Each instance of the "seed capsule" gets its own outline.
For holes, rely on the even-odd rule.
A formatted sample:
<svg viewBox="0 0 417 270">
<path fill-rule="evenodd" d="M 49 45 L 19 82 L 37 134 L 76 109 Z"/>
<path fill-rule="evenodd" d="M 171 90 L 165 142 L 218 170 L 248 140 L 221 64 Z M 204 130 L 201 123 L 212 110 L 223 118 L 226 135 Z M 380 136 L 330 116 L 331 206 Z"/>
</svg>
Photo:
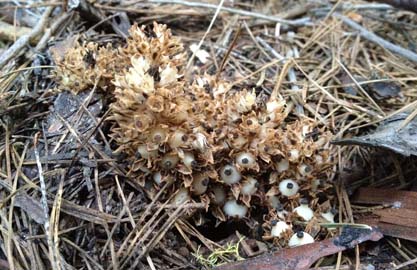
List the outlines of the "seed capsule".
<svg viewBox="0 0 417 270">
<path fill-rule="evenodd" d="M 277 166 L 277 170 L 280 174 L 281 173 L 288 170 L 289 168 L 289 161 L 286 159 L 282 159 L 276 164 Z"/>
<path fill-rule="evenodd" d="M 246 168 L 251 168 L 255 166 L 256 165 L 256 161 L 254 156 L 250 153 L 246 152 L 241 152 L 243 153 L 239 153 L 236 157 L 236 164 L 241 167 Z"/>
<path fill-rule="evenodd" d="M 199 174 L 195 176 L 192 184 L 193 189 L 193 193 L 197 195 L 200 195 L 206 192 L 209 182 L 209 178 L 204 174 Z"/>
<path fill-rule="evenodd" d="M 177 155 L 171 154 L 167 154 L 162 158 L 161 163 L 162 168 L 166 170 L 173 169 L 177 164 L 179 160 L 179 157 Z"/>
<path fill-rule="evenodd" d="M 188 189 L 184 188 L 181 188 L 174 197 L 173 199 L 173 203 L 178 206 L 179 205 L 180 205 L 191 199 Z"/>
<path fill-rule="evenodd" d="M 230 200 L 226 202 L 223 208 L 224 213 L 228 216 L 230 217 L 243 218 L 246 214 L 248 210 L 246 206 L 238 204 L 236 201 L 237 200 Z"/>
<path fill-rule="evenodd" d="M 300 156 L 299 151 L 297 149 L 293 149 L 289 151 L 288 155 L 288 159 L 292 162 L 294 162 L 298 160 Z"/>
<path fill-rule="evenodd" d="M 190 169 L 196 166 L 196 161 L 194 155 L 190 152 L 186 152 L 185 154 L 184 152 L 184 156 L 182 160 L 182 161 L 186 167 Z"/>
<path fill-rule="evenodd" d="M 271 232 L 271 236 L 276 237 L 281 237 L 283 233 L 286 233 L 284 232 L 291 229 L 291 228 L 286 222 L 282 221 L 277 221 L 272 227 Z"/>
<path fill-rule="evenodd" d="M 298 168 L 299 173 L 303 176 L 305 176 L 310 175 L 312 170 L 310 166 L 306 164 L 301 164 Z"/>
<path fill-rule="evenodd" d="M 281 181 L 279 184 L 279 190 L 281 193 L 283 195 L 288 197 L 293 196 L 298 193 L 299 187 L 299 185 L 294 181 L 290 179 L 288 179 Z"/>
<path fill-rule="evenodd" d="M 231 185 L 237 183 L 241 180 L 241 175 L 237 169 L 232 165 L 227 165 L 223 167 L 220 172 L 221 180 L 222 178 L 223 182 L 229 185 Z"/>
<path fill-rule="evenodd" d="M 313 211 L 309 206 L 307 201 L 301 200 L 300 204 L 301 205 L 295 208 L 294 208 L 293 212 L 295 213 L 306 221 L 307 221 L 311 220 L 314 216 L 314 212 Z"/>
<path fill-rule="evenodd" d="M 144 158 L 142 159 L 147 159 L 156 157 L 158 153 L 158 151 L 154 150 L 150 151 L 148 150 L 146 145 L 140 145 L 137 150 L 136 155 L 137 158 L 139 159 Z"/>
<path fill-rule="evenodd" d="M 244 183 L 242 184 L 241 193 L 241 194 L 246 195 L 253 195 L 257 190 L 257 188 L 259 184 L 257 180 L 252 177 L 248 177 Z"/>
<path fill-rule="evenodd" d="M 331 209 L 330 211 L 323 213 L 321 215 L 324 219 L 330 223 L 334 223 L 334 219 L 336 214 L 336 210 L 335 209 Z"/>
<path fill-rule="evenodd" d="M 169 144 L 171 148 L 177 148 L 182 146 L 185 145 L 188 139 L 188 137 L 185 132 L 178 130 L 171 135 L 168 141 Z"/>
<path fill-rule="evenodd" d="M 293 234 L 288 243 L 289 247 L 293 247 L 302 245 L 309 244 L 314 242 L 314 238 L 309 234 L 305 232 L 301 231 L 296 232 L 298 233 Z"/>
</svg>

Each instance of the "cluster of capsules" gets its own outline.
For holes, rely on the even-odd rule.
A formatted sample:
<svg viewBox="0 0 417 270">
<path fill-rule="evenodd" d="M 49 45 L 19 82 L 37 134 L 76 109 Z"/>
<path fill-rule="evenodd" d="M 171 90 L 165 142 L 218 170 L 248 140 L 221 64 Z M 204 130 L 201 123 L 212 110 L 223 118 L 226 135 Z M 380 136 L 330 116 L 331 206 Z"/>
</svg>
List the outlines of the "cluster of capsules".
<svg viewBox="0 0 417 270">
<path fill-rule="evenodd" d="M 162 197 L 177 205 L 192 201 L 203 203 L 206 207 L 204 211 L 191 213 L 197 215 L 209 213 L 220 223 L 229 219 L 249 219 L 253 212 L 263 211 L 264 239 L 272 239 L 279 244 L 292 246 L 312 242 L 318 231 L 308 227 L 309 221 L 322 219 L 327 222 L 334 222 L 334 212 L 328 200 L 320 200 L 318 194 L 325 194 L 329 184 L 327 180 L 331 172 L 329 149 L 330 134 L 317 126 L 316 121 L 306 118 L 288 122 L 288 112 L 285 100 L 275 92 L 266 100 L 259 100 L 254 91 L 232 89 L 231 84 L 208 75 L 196 75 L 191 81 L 184 77 L 186 57 L 182 44 L 178 38 L 174 37 L 166 26 L 154 23 L 153 27 L 132 27 L 126 46 L 115 48 L 108 46 L 99 48 L 96 44 L 77 45 L 62 58 L 57 60 L 57 73 L 61 87 L 77 92 L 93 84 L 101 87 L 112 86 L 111 120 L 113 124 L 110 137 L 119 145 L 114 153 L 125 153 L 129 162 L 129 175 L 144 187 L 149 197 L 153 197 L 163 184 L 169 185 Z"/>
</svg>

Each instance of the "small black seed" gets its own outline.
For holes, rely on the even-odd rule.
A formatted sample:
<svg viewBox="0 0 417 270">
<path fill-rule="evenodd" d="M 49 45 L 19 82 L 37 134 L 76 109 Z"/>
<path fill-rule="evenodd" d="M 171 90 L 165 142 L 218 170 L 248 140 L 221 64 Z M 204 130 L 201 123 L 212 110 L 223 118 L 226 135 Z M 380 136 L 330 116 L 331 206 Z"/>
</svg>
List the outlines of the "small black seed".
<svg viewBox="0 0 417 270">
<path fill-rule="evenodd" d="M 296 234 L 298 238 L 303 238 L 304 236 L 304 232 L 302 231 L 298 231 Z"/>
<path fill-rule="evenodd" d="M 276 220 L 272 220 L 271 223 L 272 226 L 274 226 L 279 222 Z"/>
<path fill-rule="evenodd" d="M 293 183 L 287 183 L 287 188 L 289 189 L 293 189 L 294 185 Z"/>
<path fill-rule="evenodd" d="M 208 180 L 207 178 L 203 180 L 202 183 L 203 186 L 207 186 L 209 183 L 209 178 Z"/>
<path fill-rule="evenodd" d="M 241 162 L 243 163 L 241 164 L 248 164 L 249 163 L 249 159 L 247 158 L 242 158 Z"/>
<path fill-rule="evenodd" d="M 232 175 L 232 169 L 228 168 L 224 170 L 224 174 L 228 176 Z"/>
</svg>

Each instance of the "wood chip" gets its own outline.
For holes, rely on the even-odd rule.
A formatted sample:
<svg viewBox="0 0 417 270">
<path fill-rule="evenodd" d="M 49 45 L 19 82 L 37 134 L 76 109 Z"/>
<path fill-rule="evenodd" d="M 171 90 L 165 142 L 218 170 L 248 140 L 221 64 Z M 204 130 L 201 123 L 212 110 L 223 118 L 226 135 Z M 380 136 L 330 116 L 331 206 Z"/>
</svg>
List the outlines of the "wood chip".
<svg viewBox="0 0 417 270">
<path fill-rule="evenodd" d="M 383 189 L 367 187 L 359 189 L 356 195 L 350 200 L 354 203 L 373 205 L 383 205 L 392 206 L 396 208 L 401 208 L 412 209 L 417 210 L 417 192 L 407 191 L 401 191 L 390 189 Z"/>
</svg>

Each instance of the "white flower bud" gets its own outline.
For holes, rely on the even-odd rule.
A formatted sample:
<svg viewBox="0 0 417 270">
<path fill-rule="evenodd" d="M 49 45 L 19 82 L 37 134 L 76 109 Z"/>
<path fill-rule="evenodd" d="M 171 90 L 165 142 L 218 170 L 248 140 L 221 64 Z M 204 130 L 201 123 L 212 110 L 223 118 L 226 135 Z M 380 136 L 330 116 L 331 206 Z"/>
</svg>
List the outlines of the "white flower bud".
<svg viewBox="0 0 417 270">
<path fill-rule="evenodd" d="M 309 244 L 314 242 L 314 238 L 309 234 L 305 232 L 301 231 L 297 232 L 298 233 L 293 234 L 289 241 L 288 245 L 289 247 L 293 247 L 302 245 Z"/>
<path fill-rule="evenodd" d="M 231 217 L 243 218 L 246 214 L 248 210 L 246 206 L 238 204 L 236 201 L 237 200 L 230 200 L 226 202 L 223 208 L 224 213 L 228 216 Z"/>
<path fill-rule="evenodd" d="M 305 176 L 310 175 L 310 174 L 312 170 L 310 166 L 306 164 L 302 164 L 298 166 L 298 170 L 300 174 L 300 175 Z"/>
<path fill-rule="evenodd" d="M 177 164 L 179 160 L 179 157 L 177 155 L 171 154 L 167 154 L 162 158 L 161 163 L 162 168 L 166 170 L 173 169 Z"/>
<path fill-rule="evenodd" d="M 230 185 L 237 183 L 241 180 L 241 175 L 239 171 L 232 165 L 226 165 L 221 169 L 220 174 L 222 181 L 227 184 Z"/>
<path fill-rule="evenodd" d="M 157 172 L 155 173 L 154 173 L 152 177 L 154 181 L 157 185 L 160 185 L 162 182 L 162 176 L 161 172 Z"/>
<path fill-rule="evenodd" d="M 250 153 L 246 152 L 242 152 L 242 153 L 237 154 L 236 158 L 236 162 L 240 167 L 247 168 L 252 168 L 256 163 L 255 157 Z"/>
<path fill-rule="evenodd" d="M 304 203 L 304 201 L 301 205 L 295 208 L 294 208 L 293 212 L 295 213 L 306 221 L 307 221 L 311 220 L 314 216 L 314 212 L 313 211 L 308 205 L 308 203 Z"/>
<path fill-rule="evenodd" d="M 169 139 L 169 141 L 168 141 L 171 148 L 177 148 L 182 146 L 187 142 L 188 138 L 188 136 L 182 131 L 179 130 L 175 131 Z"/>
<path fill-rule="evenodd" d="M 276 164 L 277 166 L 277 170 L 280 174 L 281 173 L 289 169 L 289 161 L 286 159 L 282 159 Z"/>
<path fill-rule="evenodd" d="M 252 195 L 257 191 L 258 181 L 252 177 L 248 177 L 244 183 L 242 184 L 241 193 L 241 194 L 246 195 Z"/>
<path fill-rule="evenodd" d="M 166 139 L 167 135 L 167 131 L 165 129 L 161 128 L 155 128 L 150 134 L 150 138 L 152 142 L 157 143 L 163 143 Z"/>
<path fill-rule="evenodd" d="M 291 228 L 286 222 L 282 221 L 277 221 L 275 225 L 272 226 L 271 232 L 271 236 L 276 237 L 281 237 L 282 234 L 286 232 L 284 231 L 290 230 Z"/>
<path fill-rule="evenodd" d="M 174 197 L 173 199 L 173 203 L 178 206 L 179 205 L 180 205 L 191 199 L 188 189 L 184 188 L 181 188 Z"/>
<path fill-rule="evenodd" d="M 155 150 L 150 151 L 148 150 L 146 145 L 140 145 L 137 150 L 136 155 L 137 158 L 140 159 L 142 158 L 145 159 L 153 158 L 157 156 L 158 152 L 159 151 Z"/>
<path fill-rule="evenodd" d="M 299 185 L 294 181 L 290 179 L 288 179 L 281 181 L 279 184 L 279 190 L 281 193 L 283 195 L 288 197 L 293 196 L 298 193 L 299 187 Z"/>
<path fill-rule="evenodd" d="M 289 157 L 288 157 L 291 162 L 294 162 L 298 160 L 300 156 L 299 151 L 297 149 L 293 149 L 289 151 Z"/>
<path fill-rule="evenodd" d="M 189 152 L 185 152 L 182 161 L 186 167 L 190 168 L 190 169 L 196 165 L 195 157 L 194 157 L 193 153 Z"/>
<path fill-rule="evenodd" d="M 206 192 L 209 182 L 209 178 L 204 174 L 199 174 L 195 176 L 194 177 L 192 185 L 193 189 L 193 193 L 197 195 L 200 195 Z"/>
<path fill-rule="evenodd" d="M 330 211 L 323 213 L 321 215 L 324 219 L 330 223 L 334 223 L 335 222 L 334 220 L 336 212 L 335 209 L 331 209 Z"/>
</svg>

